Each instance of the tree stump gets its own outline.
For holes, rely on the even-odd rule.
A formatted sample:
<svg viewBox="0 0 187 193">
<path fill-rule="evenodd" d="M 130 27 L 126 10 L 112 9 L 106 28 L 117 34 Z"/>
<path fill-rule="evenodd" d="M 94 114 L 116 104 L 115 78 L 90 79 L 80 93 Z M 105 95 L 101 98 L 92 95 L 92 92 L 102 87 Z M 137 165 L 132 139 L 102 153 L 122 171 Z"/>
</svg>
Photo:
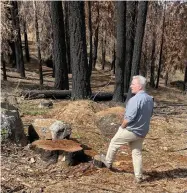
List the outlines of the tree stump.
<svg viewBox="0 0 187 193">
<path fill-rule="evenodd" d="M 86 157 L 85 156 L 83 149 L 80 144 L 72 140 L 69 140 L 65 139 L 63 140 L 39 140 L 35 141 L 32 143 L 32 147 L 39 153 L 41 154 L 41 159 L 50 163 L 56 163 L 58 160 L 59 155 L 63 155 L 68 166 L 69 165 L 74 165 L 79 161 Z"/>
</svg>

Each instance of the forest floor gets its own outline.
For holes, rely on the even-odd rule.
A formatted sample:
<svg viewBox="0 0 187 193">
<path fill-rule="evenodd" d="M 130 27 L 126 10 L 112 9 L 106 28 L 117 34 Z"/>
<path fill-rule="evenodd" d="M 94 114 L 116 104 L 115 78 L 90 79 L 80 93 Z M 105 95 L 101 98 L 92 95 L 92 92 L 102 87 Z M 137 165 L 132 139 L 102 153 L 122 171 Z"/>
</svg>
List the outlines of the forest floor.
<svg viewBox="0 0 187 193">
<path fill-rule="evenodd" d="M 151 122 L 151 126 L 150 131 L 144 142 L 143 153 L 143 166 L 146 179 L 143 183 L 138 185 L 133 182 L 134 178 L 132 164 L 131 153 L 129 147 L 125 146 L 119 149 L 114 165 L 115 170 L 111 171 L 106 168 L 97 168 L 93 166 L 92 162 L 81 163 L 75 166 L 66 166 L 64 162 L 60 162 L 50 165 L 41 160 L 39 155 L 28 147 L 21 147 L 11 144 L 1 144 L 1 192 L 43 192 L 84 193 L 88 192 L 103 193 L 128 192 L 126 193 L 145 192 L 163 192 L 182 193 L 187 192 L 187 96 L 183 94 L 180 89 L 173 86 L 164 87 L 161 83 L 159 89 L 155 90 L 148 88 L 147 92 L 154 97 L 156 104 Z M 120 105 L 112 102 L 75 101 L 67 100 L 52 100 L 53 104 L 53 109 L 39 109 L 38 105 L 41 99 L 27 100 L 18 96 L 21 91 L 27 89 L 39 89 L 44 88 L 48 89 L 52 88 L 54 79 L 51 76 L 52 72 L 50 68 L 44 67 L 44 85 L 42 88 L 39 84 L 37 69 L 33 70 L 32 62 L 26 68 L 26 79 L 20 79 L 19 74 L 9 67 L 7 71 L 8 77 L 8 81 L 1 80 L 1 94 L 6 97 L 13 95 L 17 97 L 18 101 L 17 105 L 20 111 L 22 120 L 25 126 L 31 123 L 37 118 L 55 118 L 61 120 L 64 118 L 72 123 L 73 131 L 73 137 L 77 139 L 81 144 L 85 145 L 95 154 L 107 151 L 109 139 L 100 132 L 95 121 L 97 113 L 103 111 L 107 108 Z M 98 69 L 93 72 L 91 84 L 93 91 L 113 91 L 114 85 L 114 77 L 110 71 L 102 71 Z"/>
</svg>

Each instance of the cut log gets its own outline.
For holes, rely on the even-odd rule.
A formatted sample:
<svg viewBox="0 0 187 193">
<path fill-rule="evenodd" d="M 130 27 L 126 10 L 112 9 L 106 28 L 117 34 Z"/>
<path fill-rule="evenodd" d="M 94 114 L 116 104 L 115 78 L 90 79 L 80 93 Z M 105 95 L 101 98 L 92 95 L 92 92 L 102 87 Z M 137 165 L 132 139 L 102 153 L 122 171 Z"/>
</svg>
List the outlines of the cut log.
<svg viewBox="0 0 187 193">
<path fill-rule="evenodd" d="M 33 146 L 37 147 L 37 148 L 51 151 L 60 150 L 62 150 L 68 152 L 74 152 L 83 150 L 83 149 L 80 144 L 72 140 L 68 140 L 64 139 L 65 140 L 38 140 L 33 142 L 32 145 Z"/>
<path fill-rule="evenodd" d="M 62 99 L 71 98 L 71 91 L 69 90 L 32 90 L 28 91 L 22 91 L 21 95 L 24 96 L 25 99 L 30 99 L 43 98 L 47 98 Z M 94 92 L 96 93 L 92 93 L 91 99 L 95 101 L 108 100 L 112 100 L 113 94 L 114 93 L 102 92 Z M 125 93 L 124 96 L 124 100 L 126 99 L 127 93 Z"/>
<path fill-rule="evenodd" d="M 41 155 L 41 159 L 51 164 L 52 163 L 56 163 L 58 160 L 59 155 L 65 156 L 64 157 L 67 165 L 74 165 L 78 162 L 83 160 L 86 156 L 84 153 L 83 149 L 80 144 L 72 140 L 68 140 L 64 139 L 65 140 L 38 140 L 33 142 L 32 144 L 32 148 L 33 148 Z"/>
</svg>

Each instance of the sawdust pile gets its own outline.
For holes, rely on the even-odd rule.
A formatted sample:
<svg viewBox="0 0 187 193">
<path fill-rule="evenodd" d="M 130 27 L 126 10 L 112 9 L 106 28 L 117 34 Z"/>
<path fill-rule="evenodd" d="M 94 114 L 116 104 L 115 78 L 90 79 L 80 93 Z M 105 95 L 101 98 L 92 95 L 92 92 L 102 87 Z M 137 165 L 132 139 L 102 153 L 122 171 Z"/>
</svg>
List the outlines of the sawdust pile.
<svg viewBox="0 0 187 193">
<path fill-rule="evenodd" d="M 78 101 L 72 101 L 68 104 L 64 106 L 63 107 L 59 106 L 55 108 L 51 111 L 51 117 L 55 118 L 55 119 L 64 121 L 70 124 L 71 124 L 72 130 L 72 137 L 76 138 L 80 143 L 93 148 L 101 150 L 104 146 L 108 140 L 105 135 L 102 134 L 106 132 L 102 130 L 104 129 L 112 128 L 107 126 L 113 123 L 112 127 L 116 127 L 117 129 L 116 123 L 120 123 L 120 119 L 119 114 L 121 114 L 124 112 L 124 108 L 119 106 L 120 107 L 113 107 L 109 108 L 106 104 L 101 104 L 88 100 L 80 100 Z"/>
<path fill-rule="evenodd" d="M 52 114 L 53 114 L 55 119 L 60 120 L 62 120 L 71 124 L 73 125 L 71 126 L 80 126 L 90 128 L 95 128 L 95 122 L 94 124 L 96 117 L 96 113 L 106 108 L 107 108 L 107 106 L 99 104 L 95 102 L 87 100 L 81 100 L 77 101 L 73 101 L 62 108 L 60 106 L 53 110 Z"/>
<path fill-rule="evenodd" d="M 122 115 L 123 114 L 125 109 L 123 108 L 125 107 L 118 106 L 117 107 L 113 107 L 106 109 L 102 111 L 100 111 L 97 113 L 95 114 L 98 116 L 104 116 L 110 114 Z"/>
</svg>

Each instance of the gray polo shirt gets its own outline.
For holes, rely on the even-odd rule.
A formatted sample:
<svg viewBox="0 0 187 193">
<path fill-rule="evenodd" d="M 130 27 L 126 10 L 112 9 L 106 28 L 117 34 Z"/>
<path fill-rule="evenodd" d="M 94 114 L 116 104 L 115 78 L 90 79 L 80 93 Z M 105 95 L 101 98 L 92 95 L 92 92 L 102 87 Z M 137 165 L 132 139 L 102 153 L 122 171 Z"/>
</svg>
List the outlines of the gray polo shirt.
<svg viewBox="0 0 187 193">
<path fill-rule="evenodd" d="M 139 91 L 138 93 L 129 100 L 126 106 L 126 112 L 124 118 L 129 121 L 128 122 L 126 129 L 132 132 L 141 137 L 145 137 L 149 130 L 149 126 L 151 117 L 152 116 L 153 108 L 154 105 L 152 97 L 148 95 L 145 91 Z"/>
</svg>

